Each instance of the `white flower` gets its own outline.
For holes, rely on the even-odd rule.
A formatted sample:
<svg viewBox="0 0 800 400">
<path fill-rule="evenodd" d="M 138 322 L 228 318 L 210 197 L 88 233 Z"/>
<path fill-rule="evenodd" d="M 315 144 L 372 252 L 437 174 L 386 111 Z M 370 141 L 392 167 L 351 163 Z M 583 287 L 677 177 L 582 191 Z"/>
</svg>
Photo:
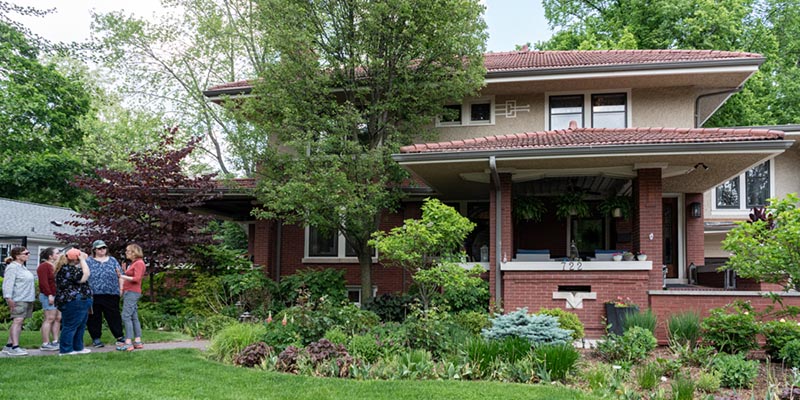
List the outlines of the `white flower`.
<svg viewBox="0 0 800 400">
<path fill-rule="evenodd" d="M 619 365 L 614 365 L 611 367 L 615 370 L 620 370 L 622 367 Z"/>
<path fill-rule="evenodd" d="M 749 315 L 749 313 L 750 312 L 746 311 L 745 310 L 744 315 Z"/>
<path fill-rule="evenodd" d="M 660 380 L 663 382 L 667 382 L 668 380 L 669 379 L 665 376 L 661 376 Z"/>
<path fill-rule="evenodd" d="M 783 318 L 782 317 L 779 321 L 782 323 L 786 322 L 787 321 Z"/>
</svg>

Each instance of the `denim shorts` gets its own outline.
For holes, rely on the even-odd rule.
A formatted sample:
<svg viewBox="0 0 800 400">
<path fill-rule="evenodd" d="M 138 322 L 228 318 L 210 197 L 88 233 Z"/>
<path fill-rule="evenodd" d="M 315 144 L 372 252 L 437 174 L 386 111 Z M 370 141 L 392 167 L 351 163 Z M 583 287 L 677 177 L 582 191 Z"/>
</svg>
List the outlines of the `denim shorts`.
<svg viewBox="0 0 800 400">
<path fill-rule="evenodd" d="M 50 305 L 48 300 L 48 296 L 41 293 L 39 293 L 39 300 L 42 305 L 42 309 L 46 311 L 57 310 L 57 307 L 54 305 L 56 304 Z"/>
</svg>

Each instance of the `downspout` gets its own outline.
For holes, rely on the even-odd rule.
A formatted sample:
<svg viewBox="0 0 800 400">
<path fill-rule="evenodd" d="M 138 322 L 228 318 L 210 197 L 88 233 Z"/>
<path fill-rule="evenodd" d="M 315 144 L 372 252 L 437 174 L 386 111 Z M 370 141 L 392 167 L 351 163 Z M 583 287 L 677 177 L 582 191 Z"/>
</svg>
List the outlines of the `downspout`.
<svg viewBox="0 0 800 400">
<path fill-rule="evenodd" d="M 495 237 L 495 256 L 496 260 L 495 267 L 495 304 L 498 308 L 502 303 L 502 292 L 501 294 L 502 282 L 501 266 L 502 258 L 502 223 L 501 202 L 502 198 L 501 193 L 501 188 L 499 176 L 497 169 L 495 156 L 490 156 L 489 160 L 489 164 L 495 188 L 495 215 L 496 234 Z"/>
<path fill-rule="evenodd" d="M 700 119 L 699 112 L 699 103 L 702 98 L 724 94 L 729 94 L 727 98 L 720 105 L 720 106 L 732 95 L 742 90 L 744 86 L 740 86 L 735 88 L 716 92 L 708 93 L 700 95 L 695 99 L 694 110 L 694 117 L 695 121 L 694 126 L 695 128 L 699 128 L 701 124 L 699 120 Z M 716 110 L 709 115 L 713 115 Z"/>
</svg>

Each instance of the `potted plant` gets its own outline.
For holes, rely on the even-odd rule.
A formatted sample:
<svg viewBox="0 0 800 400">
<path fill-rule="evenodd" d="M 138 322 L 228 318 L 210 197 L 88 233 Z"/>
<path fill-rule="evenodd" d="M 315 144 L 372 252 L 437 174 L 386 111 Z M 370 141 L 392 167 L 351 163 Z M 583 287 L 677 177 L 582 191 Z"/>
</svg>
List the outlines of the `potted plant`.
<svg viewBox="0 0 800 400">
<path fill-rule="evenodd" d="M 647 257 L 647 255 L 643 253 L 639 252 L 636 257 L 638 261 L 646 261 Z"/>
<path fill-rule="evenodd" d="M 544 213 L 546 212 L 546 208 L 544 202 L 539 198 L 531 196 L 522 196 L 514 199 L 513 208 L 514 219 L 517 221 L 527 221 L 540 222 Z"/>
<path fill-rule="evenodd" d="M 632 261 L 634 258 L 634 254 L 628 251 L 626 251 L 622 253 L 622 259 L 625 261 Z"/>
<path fill-rule="evenodd" d="M 570 216 L 575 216 L 581 218 L 589 217 L 591 214 L 589 206 L 584 197 L 585 193 L 582 191 L 569 191 L 558 197 L 556 209 L 556 214 L 559 218 L 566 219 Z"/>
<path fill-rule="evenodd" d="M 624 321 L 629 314 L 637 313 L 639 310 L 637 305 L 628 297 L 617 296 L 619 297 L 605 302 L 605 306 L 607 318 L 607 322 L 609 325 L 609 332 L 614 333 L 621 336 L 624 332 Z"/>
<path fill-rule="evenodd" d="M 626 220 L 629 218 L 632 209 L 631 198 L 627 196 L 612 196 L 603 200 L 597 208 L 605 215 L 610 215 L 616 218 L 622 218 Z"/>
<path fill-rule="evenodd" d="M 621 261 L 622 259 L 623 253 L 613 253 L 612 256 L 612 260 L 615 261 Z"/>
</svg>

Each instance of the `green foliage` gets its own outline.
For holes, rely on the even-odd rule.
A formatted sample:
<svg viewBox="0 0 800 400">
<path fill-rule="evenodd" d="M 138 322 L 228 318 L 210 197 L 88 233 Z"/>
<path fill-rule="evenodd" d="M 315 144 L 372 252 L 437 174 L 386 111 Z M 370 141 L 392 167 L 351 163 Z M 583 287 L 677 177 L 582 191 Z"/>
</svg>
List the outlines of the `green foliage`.
<svg viewBox="0 0 800 400">
<path fill-rule="evenodd" d="M 794 367 L 800 367 L 800 339 L 794 339 L 785 343 L 778 353 L 779 358 L 785 362 L 787 366 Z"/>
<path fill-rule="evenodd" d="M 259 317 L 265 317 L 268 313 L 276 307 L 276 299 L 278 296 L 278 285 L 266 275 L 262 268 L 254 267 L 248 265 L 252 268 L 237 271 L 221 276 L 221 281 L 226 290 L 232 297 L 227 303 L 233 300 L 234 305 L 239 302 L 239 308 L 250 312 Z"/>
<path fill-rule="evenodd" d="M 475 335 L 480 334 L 483 329 L 488 328 L 491 324 L 488 313 L 476 311 L 462 311 L 451 316 L 453 322 L 465 330 Z"/>
<path fill-rule="evenodd" d="M 580 354 L 571 343 L 563 343 L 559 344 L 549 344 L 536 347 L 533 351 L 537 366 L 540 370 L 546 371 L 546 376 L 552 381 L 556 381 L 565 382 L 568 373 L 572 372 L 575 368 L 575 364 L 579 358 Z"/>
<path fill-rule="evenodd" d="M 542 308 L 536 313 L 542 315 L 549 315 L 558 318 L 559 327 L 572 331 L 572 340 L 581 340 L 585 335 L 584 330 L 584 326 L 576 314 L 559 308 L 554 308 L 550 309 Z"/>
<path fill-rule="evenodd" d="M 594 392 L 599 392 L 607 390 L 611 385 L 613 379 L 614 371 L 611 364 L 603 363 L 596 363 L 586 370 L 582 371 L 581 376 L 586 382 L 590 390 Z"/>
<path fill-rule="evenodd" d="M 649 330 L 654 336 L 657 323 L 657 318 L 650 308 L 646 310 L 627 314 L 623 320 L 624 330 L 627 330 L 635 326 L 637 326 Z"/>
<path fill-rule="evenodd" d="M 638 386 L 643 390 L 651 390 L 657 386 L 662 372 L 660 367 L 656 362 L 651 362 L 642 365 L 635 369 L 635 376 Z"/>
<path fill-rule="evenodd" d="M 603 200 L 597 208 L 606 216 L 612 215 L 612 214 L 615 209 L 619 209 L 624 220 L 628 220 L 632 212 L 633 207 L 631 196 L 610 196 Z"/>
<path fill-rule="evenodd" d="M 527 339 L 532 345 L 537 346 L 543 344 L 558 344 L 570 342 L 571 340 L 572 331 L 560 328 L 557 317 L 546 315 L 528 315 L 526 307 L 510 313 L 503 315 L 498 315 L 491 320 L 493 327 L 482 330 L 482 335 L 488 339 L 501 339 L 506 337 L 513 336 Z"/>
<path fill-rule="evenodd" d="M 701 330 L 700 315 L 693 311 L 679 313 L 670 315 L 667 324 L 668 334 L 670 341 L 688 345 L 694 347 L 701 336 Z"/>
<path fill-rule="evenodd" d="M 634 363 L 645 359 L 650 352 L 657 347 L 657 340 L 649 330 L 636 326 L 629 328 L 622 336 L 611 334 L 604 337 L 602 341 L 598 343 L 596 350 L 600 356 L 608 361 L 613 362 Z"/>
<path fill-rule="evenodd" d="M 206 316 L 221 314 L 236 318 L 238 314 L 234 305 L 235 301 L 233 296 L 229 289 L 224 286 L 222 277 L 199 274 L 189 289 L 186 301 L 187 308 L 192 314 Z"/>
<path fill-rule="evenodd" d="M 512 212 L 515 221 L 527 221 L 540 222 L 544 213 L 546 212 L 546 208 L 544 202 L 539 198 L 531 196 L 526 196 L 522 197 L 517 197 L 513 199 L 513 208 Z"/>
<path fill-rule="evenodd" d="M 208 357 L 214 360 L 228 363 L 246 347 L 251 344 L 260 342 L 266 331 L 264 325 L 259 324 L 241 323 L 237 323 L 224 328 L 213 337 L 208 349 Z"/>
<path fill-rule="evenodd" d="M 718 371 L 705 371 L 701 370 L 698 374 L 696 382 L 695 382 L 697 390 L 707 393 L 714 393 L 718 391 L 721 385 L 721 377 Z"/>
<path fill-rule="evenodd" d="M 200 319 L 199 330 L 194 336 L 199 336 L 208 339 L 213 337 L 223 329 L 231 325 L 237 324 L 237 320 L 222 314 L 214 314 Z"/>
<path fill-rule="evenodd" d="M 710 364 L 717 352 L 715 348 L 711 346 L 698 346 L 692 347 L 689 343 L 683 344 L 676 342 L 671 342 L 670 345 L 672 351 L 678 358 L 682 364 L 689 366 L 706 367 Z"/>
<path fill-rule="evenodd" d="M 436 308 L 430 308 L 426 310 L 420 309 L 415 309 L 407 319 L 404 324 L 407 330 L 407 339 L 410 347 L 416 349 L 423 349 L 432 353 L 438 356 L 444 354 L 452 343 L 451 330 L 450 332 L 451 324 L 447 313 L 441 311 Z"/>
<path fill-rule="evenodd" d="M 331 342 L 335 344 L 347 344 L 348 340 L 348 335 L 340 327 L 336 326 L 326 331 L 323 337 Z"/>
<path fill-rule="evenodd" d="M 760 330 L 752 309 L 749 303 L 739 302 L 734 302 L 723 307 L 711 309 L 710 315 L 702 321 L 703 341 L 713 346 L 719 351 L 727 353 L 745 352 L 758 348 L 756 337 Z"/>
<path fill-rule="evenodd" d="M 675 400 L 691 400 L 694 398 L 695 386 L 695 382 L 689 377 L 680 374 L 674 378 L 671 383 L 672 393 L 672 398 Z"/>
<path fill-rule="evenodd" d="M 787 289 L 793 289 L 800 280 L 800 246 L 795 245 L 800 234 L 800 211 L 797 207 L 799 200 L 796 194 L 790 193 L 783 199 L 769 198 L 766 213 L 771 215 L 771 221 L 740 222 L 735 228 L 731 230 L 722 243 L 723 249 L 733 253 L 724 267 L 735 270 L 738 275 L 744 278 L 751 278 L 765 282 L 781 284 Z"/>
<path fill-rule="evenodd" d="M 296 303 L 299 299 L 305 301 L 310 300 L 314 301 L 323 298 L 333 304 L 340 304 L 346 300 L 346 282 L 344 277 L 345 271 L 340 269 L 335 269 L 331 268 L 318 270 L 309 268 L 310 269 L 300 270 L 293 274 L 283 278 L 280 283 L 280 290 L 284 301 L 287 305 Z M 307 299 L 300 298 L 301 291 L 305 293 L 303 297 L 307 297 Z"/>
<path fill-rule="evenodd" d="M 585 199 L 585 193 L 582 191 L 568 191 L 557 198 L 556 215 L 562 219 L 566 219 L 570 216 L 573 215 L 579 218 L 585 218 L 591 216 L 591 211 Z"/>
<path fill-rule="evenodd" d="M 479 337 L 473 337 L 464 342 L 463 351 L 466 361 L 473 365 L 474 373 L 478 376 L 485 378 L 489 378 L 494 371 L 496 366 L 501 363 L 514 363 L 529 355 L 531 351 L 531 345 L 527 340 L 517 337 L 507 337 L 500 340 L 492 340 Z"/>
<path fill-rule="evenodd" d="M 207 229 L 214 233 L 214 237 L 220 244 L 220 245 L 233 250 L 239 250 L 245 252 L 248 250 L 248 239 L 247 234 L 241 224 L 231 221 L 211 221 L 208 226 Z"/>
<path fill-rule="evenodd" d="M 782 348 L 789 342 L 793 340 L 800 340 L 800 326 L 796 322 L 791 320 L 787 321 L 783 319 L 782 320 L 763 322 L 761 332 L 764 336 L 766 340 L 764 348 L 770 357 L 777 358 Z"/>
<path fill-rule="evenodd" d="M 33 331 L 40 330 L 44 319 L 44 314 L 43 310 L 38 310 L 33 312 L 31 318 L 26 318 L 24 322 L 23 329 Z"/>
<path fill-rule="evenodd" d="M 744 355 L 740 354 L 720 354 L 714 359 L 713 366 L 714 371 L 718 372 L 721 379 L 721 386 L 731 388 L 747 388 L 752 387 L 758 374 L 759 365 L 758 361 L 749 360 L 745 360 Z"/>
<path fill-rule="evenodd" d="M 457 264 L 449 262 L 444 262 L 426 269 L 421 269 L 413 275 L 416 290 L 423 303 L 423 308 L 432 304 L 445 306 L 454 311 L 485 309 L 489 299 L 489 283 L 480 276 L 485 272 L 483 268 L 477 265 L 471 269 L 467 270 Z"/>
<path fill-rule="evenodd" d="M 369 310 L 375 313 L 380 317 L 381 321 L 388 322 L 402 322 L 405 318 L 410 309 L 411 304 L 415 301 L 414 297 L 407 294 L 398 293 L 394 294 L 387 293 L 374 298 L 365 303 L 365 309 Z"/>
<path fill-rule="evenodd" d="M 368 363 L 372 363 L 376 361 L 381 354 L 380 346 L 379 346 L 378 341 L 374 336 L 367 334 L 363 335 L 354 335 L 350 340 L 347 346 L 353 356 Z"/>
</svg>

